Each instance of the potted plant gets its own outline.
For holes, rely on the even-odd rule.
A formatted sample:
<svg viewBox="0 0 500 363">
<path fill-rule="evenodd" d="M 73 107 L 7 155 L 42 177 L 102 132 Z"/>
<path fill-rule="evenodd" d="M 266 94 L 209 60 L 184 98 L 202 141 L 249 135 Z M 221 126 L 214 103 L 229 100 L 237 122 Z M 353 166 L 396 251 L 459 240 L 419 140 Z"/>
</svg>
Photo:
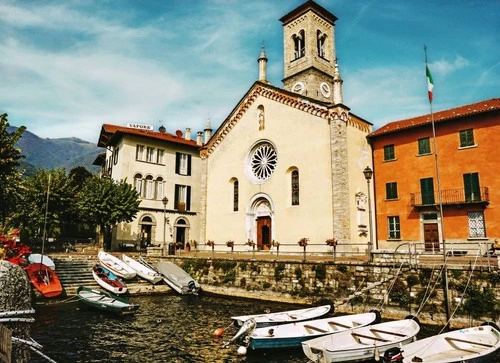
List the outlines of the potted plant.
<svg viewBox="0 0 500 363">
<path fill-rule="evenodd" d="M 211 247 L 212 251 L 212 258 L 214 255 L 214 250 L 215 242 L 212 240 L 208 240 L 206 243 L 207 246 Z"/>
<path fill-rule="evenodd" d="M 331 239 L 328 239 L 325 241 L 328 246 L 333 247 L 332 251 L 335 261 L 336 255 L 336 249 L 338 242 L 335 237 Z"/>
<path fill-rule="evenodd" d="M 303 251 L 304 261 L 306 260 L 306 248 L 308 244 L 309 239 L 307 238 L 301 238 L 298 243 L 299 245 L 299 246 L 303 247 Z"/>
<path fill-rule="evenodd" d="M 234 241 L 230 240 L 229 239 L 226 243 L 227 247 L 231 248 L 231 253 L 233 256 L 234 248 Z"/>
<path fill-rule="evenodd" d="M 279 250 L 280 242 L 274 240 L 273 239 L 271 243 L 272 245 L 272 246 L 276 248 L 277 254 L 279 257 Z"/>
<path fill-rule="evenodd" d="M 255 242 L 252 240 L 250 239 L 249 238 L 245 244 L 252 248 L 253 256 L 254 260 L 255 258 Z"/>
</svg>

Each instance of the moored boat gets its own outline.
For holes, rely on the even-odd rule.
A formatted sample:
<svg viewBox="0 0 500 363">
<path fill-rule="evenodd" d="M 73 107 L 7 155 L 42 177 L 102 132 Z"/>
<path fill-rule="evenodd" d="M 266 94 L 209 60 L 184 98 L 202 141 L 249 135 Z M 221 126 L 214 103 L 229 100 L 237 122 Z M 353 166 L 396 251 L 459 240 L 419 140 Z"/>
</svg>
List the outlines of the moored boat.
<svg viewBox="0 0 500 363">
<path fill-rule="evenodd" d="M 137 275 L 153 284 L 155 284 L 163 280 L 163 276 L 156 271 L 148 265 L 144 264 L 140 260 L 138 261 L 124 254 L 122 256 L 122 260 L 126 263 L 133 269 L 136 271 Z"/>
<path fill-rule="evenodd" d="M 305 354 L 311 361 L 316 362 L 328 363 L 333 362 L 349 362 L 353 361 L 358 362 L 374 360 L 377 355 L 382 356 L 385 351 L 391 348 L 397 347 L 414 341 L 420 329 L 418 322 L 412 319 L 402 319 L 353 329 L 334 334 L 327 335 L 302 342 L 302 348 Z"/>
<path fill-rule="evenodd" d="M 377 310 L 373 312 L 317 319 L 265 327 L 257 328 L 249 335 L 249 347 L 255 350 L 262 349 L 291 348 L 297 347 L 300 348 L 303 341 L 319 337 L 373 324 L 380 323 L 380 314 Z"/>
<path fill-rule="evenodd" d="M 103 251 L 98 251 L 98 258 L 102 265 L 108 269 L 114 274 L 125 279 L 129 279 L 136 276 L 136 271 L 123 261 L 117 257 L 113 255 Z"/>
<path fill-rule="evenodd" d="M 28 262 L 31 263 L 41 263 L 47 266 L 54 271 L 56 270 L 55 265 L 55 264 L 51 258 L 46 255 L 44 255 L 36 253 L 32 253 L 28 255 Z"/>
<path fill-rule="evenodd" d="M 192 294 L 196 295 L 199 293 L 200 287 L 199 283 L 195 280 L 186 272 L 181 268 L 175 264 L 171 262 L 167 261 L 159 261 L 157 264 L 157 271 L 162 275 L 165 282 L 173 289 L 180 294 Z"/>
<path fill-rule="evenodd" d="M 122 297 L 114 295 L 113 294 L 82 286 L 77 289 L 77 295 L 82 302 L 87 305 L 100 310 L 112 312 L 120 315 L 133 314 L 139 307 L 139 305 L 131 303 Z"/>
<path fill-rule="evenodd" d="M 256 320 L 256 326 L 259 328 L 265 326 L 276 325 L 315 319 L 326 315 L 331 309 L 331 305 L 324 305 L 320 306 L 294 310 L 260 314 L 237 316 L 231 317 L 237 327 L 242 326 L 245 321 L 252 318 Z"/>
<path fill-rule="evenodd" d="M 32 263 L 27 265 L 24 269 L 28 275 L 29 279 L 32 284 L 43 296 L 51 298 L 52 297 L 56 297 L 62 294 L 63 288 L 61 283 L 56 273 L 49 267 L 43 264 L 39 263 Z"/>
<path fill-rule="evenodd" d="M 496 353 L 500 348 L 500 332 L 497 326 L 485 325 L 463 329 L 460 329 L 444 333 L 419 340 L 406 345 L 401 348 L 394 348 L 394 354 L 402 354 L 402 362 L 407 363 L 421 362 L 430 363 L 459 363 L 494 362 Z"/>
<path fill-rule="evenodd" d="M 97 264 L 93 266 L 92 274 L 95 280 L 100 286 L 109 291 L 115 294 L 121 294 L 126 293 L 128 288 L 123 280 L 119 277 L 114 274 L 108 269 L 101 265 Z"/>
</svg>

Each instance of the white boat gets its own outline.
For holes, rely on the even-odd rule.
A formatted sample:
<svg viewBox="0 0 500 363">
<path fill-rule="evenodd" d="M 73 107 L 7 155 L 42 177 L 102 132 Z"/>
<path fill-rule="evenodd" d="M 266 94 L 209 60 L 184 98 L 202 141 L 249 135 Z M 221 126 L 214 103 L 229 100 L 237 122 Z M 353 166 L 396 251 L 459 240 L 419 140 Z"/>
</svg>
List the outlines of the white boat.
<svg viewBox="0 0 500 363">
<path fill-rule="evenodd" d="M 52 259 L 45 255 L 40 254 L 36 253 L 31 253 L 28 257 L 28 261 L 30 264 L 35 263 L 41 263 L 46 266 L 50 268 L 51 270 L 55 271 L 55 264 Z"/>
<path fill-rule="evenodd" d="M 246 320 L 253 318 L 256 322 L 258 328 L 265 326 L 275 325 L 301 321 L 309 320 L 321 317 L 327 314 L 331 309 L 331 305 L 321 305 L 323 306 L 313 307 L 302 309 L 278 312 L 251 315 L 237 316 L 231 317 L 237 327 L 241 327 Z"/>
<path fill-rule="evenodd" d="M 373 312 L 325 318 L 265 327 L 255 329 L 249 336 L 249 347 L 255 350 L 262 349 L 290 348 L 300 347 L 302 342 L 314 338 L 337 333 L 359 327 L 380 323 L 380 313 L 375 311 Z"/>
<path fill-rule="evenodd" d="M 104 266 L 96 264 L 93 267 L 92 273 L 95 280 L 101 287 L 115 294 L 123 294 L 127 292 L 128 288 L 125 282 Z"/>
<path fill-rule="evenodd" d="M 181 294 L 198 294 L 200 287 L 199 283 L 195 280 L 186 272 L 181 268 L 175 264 L 171 262 L 167 261 L 159 261 L 157 264 L 157 271 L 163 276 L 163 280 L 174 290 Z"/>
<path fill-rule="evenodd" d="M 155 284 L 163 280 L 163 277 L 155 270 L 149 266 L 141 262 L 141 260 L 138 261 L 124 254 L 122 256 L 122 260 L 127 264 L 134 270 L 136 271 L 137 275 L 153 284 Z"/>
<path fill-rule="evenodd" d="M 302 342 L 302 348 L 305 354 L 311 361 L 325 363 L 335 362 L 368 361 L 374 360 L 377 355 L 382 356 L 385 351 L 392 348 L 412 342 L 420 330 L 419 324 L 414 319 L 404 319 L 402 320 L 392 321 L 358 328 L 309 340 Z"/>
<path fill-rule="evenodd" d="M 404 363 L 424 362 L 427 363 L 456 363 L 491 362 L 495 361 L 496 351 L 500 350 L 500 332 L 497 326 L 485 325 L 465 329 L 461 329 L 429 337 L 406 345 L 401 348 Z"/>
<path fill-rule="evenodd" d="M 136 276 L 136 271 L 123 261 L 117 257 L 103 251 L 99 251 L 98 258 L 102 265 L 108 269 L 114 274 L 125 279 L 129 279 Z"/>
</svg>

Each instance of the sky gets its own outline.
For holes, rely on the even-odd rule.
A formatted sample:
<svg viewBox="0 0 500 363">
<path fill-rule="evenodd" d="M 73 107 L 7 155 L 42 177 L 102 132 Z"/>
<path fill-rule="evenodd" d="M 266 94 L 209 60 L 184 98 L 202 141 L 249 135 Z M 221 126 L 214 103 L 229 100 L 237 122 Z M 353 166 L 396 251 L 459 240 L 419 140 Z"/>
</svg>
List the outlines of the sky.
<svg viewBox="0 0 500 363">
<path fill-rule="evenodd" d="M 267 77 L 273 86 L 282 87 L 283 69 L 283 30 L 280 18 L 305 1 L 298 0 L 1 0 L 0 8 L 0 113 L 8 113 L 10 126 L 26 126 L 30 132 L 44 138 L 76 137 L 96 144 L 103 123 L 122 125 L 135 122 L 151 125 L 156 129 L 163 124 L 170 133 L 190 127 L 193 135 L 204 129 L 208 118 L 215 131 L 258 78 L 258 60 L 263 44 L 268 58 Z M 430 113 L 425 72 L 424 43 L 427 48 L 428 65 L 434 80 L 433 111 L 443 110 L 500 96 L 500 0 L 316 0 L 319 4 L 339 18 L 335 25 L 336 49 L 343 86 L 344 102 L 354 114 L 372 123 L 374 130 L 389 122 Z"/>
</svg>

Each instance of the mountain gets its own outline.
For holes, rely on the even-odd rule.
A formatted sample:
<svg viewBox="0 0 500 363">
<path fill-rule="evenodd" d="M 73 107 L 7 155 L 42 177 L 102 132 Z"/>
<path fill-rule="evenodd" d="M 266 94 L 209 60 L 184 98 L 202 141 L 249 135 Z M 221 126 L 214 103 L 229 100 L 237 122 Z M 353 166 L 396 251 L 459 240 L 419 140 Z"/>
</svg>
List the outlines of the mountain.
<svg viewBox="0 0 500 363">
<path fill-rule="evenodd" d="M 32 175 L 33 168 L 40 169 L 53 169 L 64 168 L 68 172 L 72 169 L 78 166 L 82 166 L 92 173 L 99 171 L 99 167 L 92 165 L 93 162 L 100 153 L 104 152 L 104 149 L 98 148 L 95 144 L 73 137 L 69 138 L 49 139 L 44 139 L 26 130 L 16 145 L 21 151 L 25 158 L 21 160 L 21 167 L 26 170 L 26 174 Z M 15 131 L 17 127 L 10 126 L 6 129 L 9 133 Z"/>
</svg>

